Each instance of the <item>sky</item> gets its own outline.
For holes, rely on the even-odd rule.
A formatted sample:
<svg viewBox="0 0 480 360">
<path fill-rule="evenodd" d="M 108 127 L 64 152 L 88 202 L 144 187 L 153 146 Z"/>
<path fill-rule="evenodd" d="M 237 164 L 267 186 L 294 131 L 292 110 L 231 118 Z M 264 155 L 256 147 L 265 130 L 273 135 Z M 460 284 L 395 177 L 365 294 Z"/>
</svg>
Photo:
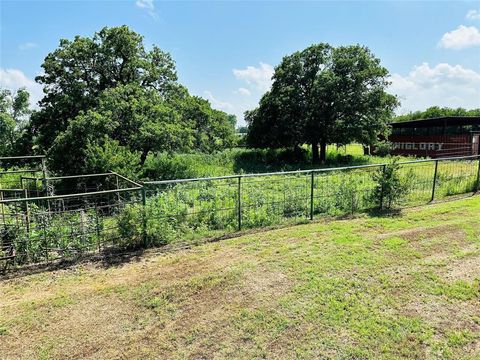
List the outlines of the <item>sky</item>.
<svg viewBox="0 0 480 360">
<path fill-rule="evenodd" d="M 480 1 L 369 1 L 307 1 L 171 1 L 137 0 L 81 1 L 48 1 L 0 0 L 0 86 L 14 90 L 25 86 L 30 92 L 34 103 L 42 97 L 42 88 L 33 80 L 41 71 L 41 65 L 46 55 L 57 47 L 61 38 L 72 39 L 77 35 L 91 36 L 105 26 L 127 25 L 144 36 L 145 44 L 149 47 L 155 44 L 172 55 L 176 63 L 180 83 L 188 87 L 191 93 L 208 99 L 213 107 L 236 115 L 242 126 L 244 111 L 255 108 L 261 96 L 269 89 L 273 72 L 284 56 L 315 43 L 326 42 L 334 46 L 356 44 L 367 45 L 390 72 L 390 92 L 400 97 L 401 105 L 397 110 L 398 114 L 439 106 L 480 108 Z"/>
</svg>

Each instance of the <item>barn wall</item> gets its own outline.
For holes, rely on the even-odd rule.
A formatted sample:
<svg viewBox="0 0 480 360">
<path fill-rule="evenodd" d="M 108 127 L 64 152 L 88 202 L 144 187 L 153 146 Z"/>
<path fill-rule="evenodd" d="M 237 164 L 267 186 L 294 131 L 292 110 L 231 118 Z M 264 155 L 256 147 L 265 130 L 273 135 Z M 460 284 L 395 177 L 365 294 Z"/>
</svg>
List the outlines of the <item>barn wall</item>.
<svg viewBox="0 0 480 360">
<path fill-rule="evenodd" d="M 389 140 L 393 145 L 392 155 L 405 155 L 427 157 L 435 158 L 436 157 L 465 156 L 478 154 L 478 140 L 474 145 L 472 142 L 472 136 L 468 134 L 463 134 L 461 135 L 442 135 L 420 136 L 394 135 L 390 135 Z"/>
</svg>

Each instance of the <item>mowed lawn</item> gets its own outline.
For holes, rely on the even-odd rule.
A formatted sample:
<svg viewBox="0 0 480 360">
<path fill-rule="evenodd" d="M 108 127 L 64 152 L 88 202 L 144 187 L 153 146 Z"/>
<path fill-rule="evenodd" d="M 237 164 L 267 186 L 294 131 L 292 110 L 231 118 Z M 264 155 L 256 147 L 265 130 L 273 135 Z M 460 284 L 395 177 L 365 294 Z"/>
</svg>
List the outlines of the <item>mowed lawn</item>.
<svg viewBox="0 0 480 360">
<path fill-rule="evenodd" d="M 390 217 L 370 217 L 366 215 L 352 219 L 325 221 L 245 235 L 237 238 L 166 253 L 151 251 L 120 265 L 106 267 L 98 263 L 84 264 L 68 269 L 0 280 L 0 359 L 11 359 L 331 359 L 480 359 L 480 196 L 468 199 L 406 210 L 401 215 Z"/>
</svg>

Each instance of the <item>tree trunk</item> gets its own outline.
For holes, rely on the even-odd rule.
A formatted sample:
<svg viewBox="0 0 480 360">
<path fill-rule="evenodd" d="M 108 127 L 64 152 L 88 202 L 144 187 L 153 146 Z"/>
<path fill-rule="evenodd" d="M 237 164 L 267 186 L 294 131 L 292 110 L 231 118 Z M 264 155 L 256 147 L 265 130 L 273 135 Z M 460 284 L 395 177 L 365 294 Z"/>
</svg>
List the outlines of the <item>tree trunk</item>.
<svg viewBox="0 0 480 360">
<path fill-rule="evenodd" d="M 370 155 L 370 146 L 367 145 L 363 145 L 364 155 L 368 155 L 366 156 Z"/>
<path fill-rule="evenodd" d="M 322 164 L 326 162 L 326 151 L 327 145 L 325 140 L 321 140 L 320 147 L 320 161 Z"/>
<path fill-rule="evenodd" d="M 314 163 L 315 164 L 319 162 L 319 150 L 318 143 L 316 142 L 312 142 L 312 163 Z"/>
<path fill-rule="evenodd" d="M 299 145 L 295 145 L 293 148 L 294 161 L 295 160 L 301 159 L 300 158 L 302 153 L 301 148 Z"/>
<path fill-rule="evenodd" d="M 141 154 L 140 163 L 141 166 L 143 166 L 145 162 L 149 152 L 149 150 L 143 150 Z"/>
</svg>

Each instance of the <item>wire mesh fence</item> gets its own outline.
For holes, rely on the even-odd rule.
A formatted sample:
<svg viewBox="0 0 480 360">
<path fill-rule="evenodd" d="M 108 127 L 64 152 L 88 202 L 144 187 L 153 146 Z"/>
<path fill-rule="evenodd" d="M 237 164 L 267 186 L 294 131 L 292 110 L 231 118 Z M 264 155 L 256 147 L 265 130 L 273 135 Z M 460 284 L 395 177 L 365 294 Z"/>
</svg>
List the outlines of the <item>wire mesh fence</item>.
<svg viewBox="0 0 480 360">
<path fill-rule="evenodd" d="M 46 175 L 45 156 L 26 156 L 24 157 L 0 157 L 0 200 L 22 198 L 28 196 L 26 187 L 24 186 L 23 177 L 34 176 L 40 178 L 44 178 Z"/>
<path fill-rule="evenodd" d="M 82 254 L 107 250 L 164 245 L 178 239 L 188 240 L 192 238 L 230 233 L 240 230 L 279 224 L 296 223 L 324 216 L 341 216 L 386 207 L 419 205 L 453 196 L 478 192 L 480 183 L 480 161 L 478 156 L 398 163 L 395 172 L 405 190 L 402 196 L 393 200 L 383 193 L 383 186 L 379 181 L 389 168 L 388 164 L 274 173 L 239 175 L 220 177 L 136 183 L 116 173 L 64 177 L 32 176 L 23 179 L 18 197 L 0 199 L 0 260 L 18 265 L 74 258 Z"/>
<path fill-rule="evenodd" d="M 19 264 L 48 261 L 60 258 L 70 258 L 82 253 L 101 250 L 113 245 L 119 240 L 118 227 L 116 219 L 125 206 L 136 200 L 135 193 L 124 192 L 120 190 L 113 193 L 93 194 L 63 198 L 35 198 L 24 201 L 16 201 L 5 206 L 8 210 L 2 213 L 3 221 L 2 247 L 4 251 L 15 257 L 15 261 Z"/>
<path fill-rule="evenodd" d="M 192 233 L 227 232 L 288 222 L 297 222 L 321 216 L 338 216 L 376 209 L 387 205 L 408 206 L 425 204 L 434 200 L 440 200 L 454 195 L 467 194 L 479 190 L 479 156 L 405 162 L 398 164 L 398 176 L 405 190 L 403 195 L 390 204 L 386 204 L 387 199 L 380 199 L 375 194 L 379 186 L 376 175 L 381 174 L 388 165 L 382 164 L 340 168 L 261 174 L 243 175 L 213 178 L 149 182 L 144 183 L 147 200 L 147 218 L 152 217 L 172 224 L 171 229 L 180 229 L 181 234 Z"/>
<path fill-rule="evenodd" d="M 116 245 L 120 239 L 117 218 L 127 205 L 139 202 L 142 197 L 141 185 L 115 173 L 61 177 L 22 177 L 23 196 L 14 198 L 3 199 L 0 203 L 0 260 L 5 263 L 14 261 L 17 265 L 46 262 L 61 259 L 69 259 L 88 252 L 104 250 Z M 70 185 L 75 193 L 69 195 L 65 182 Z M 51 186 L 57 182 L 59 186 Z M 96 184 L 90 187 L 86 184 Z M 43 186 L 38 186 L 39 181 Z"/>
</svg>

